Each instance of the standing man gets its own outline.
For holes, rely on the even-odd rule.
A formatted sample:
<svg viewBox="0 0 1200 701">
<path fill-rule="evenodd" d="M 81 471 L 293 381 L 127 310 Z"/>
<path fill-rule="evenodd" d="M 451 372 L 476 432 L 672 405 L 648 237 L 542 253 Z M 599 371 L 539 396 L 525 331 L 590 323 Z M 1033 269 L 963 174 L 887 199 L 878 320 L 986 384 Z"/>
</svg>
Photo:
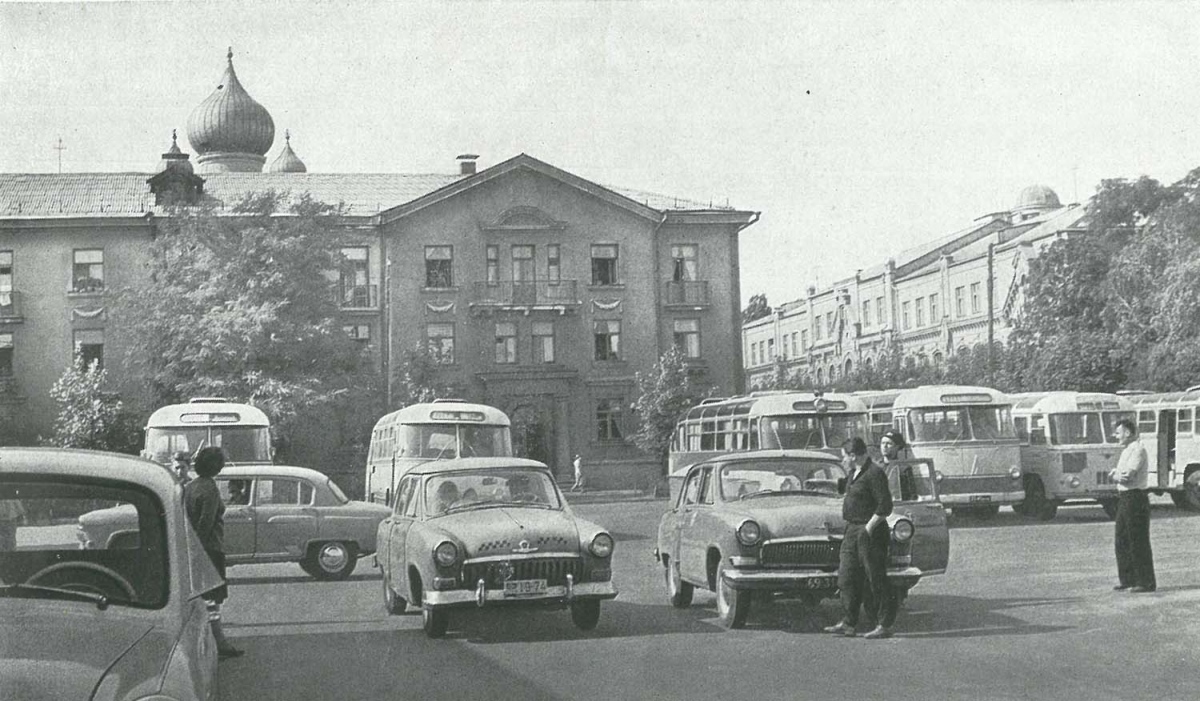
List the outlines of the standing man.
<svg viewBox="0 0 1200 701">
<path fill-rule="evenodd" d="M 580 454 L 576 454 L 573 461 L 574 483 L 570 489 L 570 491 L 581 491 L 584 487 L 584 481 L 582 465 L 582 459 Z"/>
<path fill-rule="evenodd" d="M 838 582 L 844 609 L 844 619 L 835 625 L 824 628 L 825 632 L 855 637 L 860 605 L 866 611 L 869 619 L 876 621 L 877 626 L 863 636 L 869 639 L 890 638 L 897 611 L 894 597 L 887 579 L 887 568 L 890 534 L 886 519 L 892 512 L 892 499 L 887 477 L 883 470 L 871 462 L 866 444 L 861 438 L 852 438 L 842 449 L 853 462 L 854 472 L 847 480 L 843 505 L 843 519 L 847 522 L 840 552 Z"/>
<path fill-rule="evenodd" d="M 173 469 L 180 479 L 182 483 L 186 485 L 190 479 L 189 471 L 191 470 L 191 459 L 189 454 L 185 451 L 177 451 L 173 457 Z"/>
<path fill-rule="evenodd" d="M 900 459 L 900 452 L 906 448 L 906 443 L 902 435 L 897 431 L 893 429 L 886 432 L 880 437 L 880 450 L 885 465 L 895 460 Z"/>
<path fill-rule="evenodd" d="M 1117 484 L 1118 504 L 1115 526 L 1115 548 L 1119 581 L 1113 590 L 1137 593 L 1156 591 L 1156 583 L 1150 538 L 1150 508 L 1146 489 L 1148 485 L 1148 457 L 1144 448 L 1137 439 L 1137 428 L 1132 419 L 1124 418 L 1115 423 L 1115 434 L 1124 447 L 1116 466 L 1109 474 Z"/>
</svg>

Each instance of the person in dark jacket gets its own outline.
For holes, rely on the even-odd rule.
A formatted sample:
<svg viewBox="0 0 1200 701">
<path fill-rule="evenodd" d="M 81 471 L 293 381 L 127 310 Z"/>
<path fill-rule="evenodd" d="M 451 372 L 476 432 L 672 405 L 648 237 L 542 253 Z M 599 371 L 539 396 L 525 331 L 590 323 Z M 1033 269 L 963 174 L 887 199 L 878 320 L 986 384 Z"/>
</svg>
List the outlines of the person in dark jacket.
<svg viewBox="0 0 1200 701">
<path fill-rule="evenodd" d="M 843 505 L 843 518 L 846 522 L 845 534 L 840 551 L 838 582 L 844 610 L 844 620 L 823 630 L 849 637 L 855 637 L 860 607 L 867 612 L 867 619 L 876 621 L 876 626 L 862 637 L 870 639 L 891 637 L 897 610 L 895 598 L 887 579 L 887 568 L 890 533 L 886 518 L 892 513 L 892 499 L 887 477 L 884 471 L 870 460 L 865 442 L 860 438 L 853 438 L 843 446 L 851 471 L 846 481 Z"/>
<path fill-rule="evenodd" d="M 223 581 L 226 577 L 226 569 L 223 536 L 223 517 L 225 506 L 214 478 L 223 468 L 225 460 L 221 448 L 212 446 L 201 449 L 196 455 L 194 469 L 197 476 L 184 486 L 184 503 L 189 520 L 203 547 Z M 228 586 L 223 583 L 220 587 L 205 594 L 209 615 L 210 626 L 217 644 L 219 660 L 241 656 L 244 652 L 230 644 L 223 634 L 221 620 L 220 605 L 228 596 Z"/>
</svg>

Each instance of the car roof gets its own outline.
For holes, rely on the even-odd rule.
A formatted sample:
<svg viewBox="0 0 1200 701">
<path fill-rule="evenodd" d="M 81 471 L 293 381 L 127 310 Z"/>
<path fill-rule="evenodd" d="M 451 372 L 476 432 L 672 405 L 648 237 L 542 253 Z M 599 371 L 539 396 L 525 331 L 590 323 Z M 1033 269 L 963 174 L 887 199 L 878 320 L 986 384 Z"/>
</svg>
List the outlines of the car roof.
<svg viewBox="0 0 1200 701">
<path fill-rule="evenodd" d="M 511 457 L 490 457 L 486 458 L 465 458 L 450 460 L 436 460 L 423 463 L 408 471 L 412 474 L 424 474 L 445 473 L 492 468 L 522 467 L 549 470 L 547 464 L 537 461 L 523 458 Z"/>
<path fill-rule="evenodd" d="M 712 457 L 696 463 L 692 467 L 705 464 L 737 462 L 770 459 L 793 458 L 819 460 L 841 464 L 840 459 L 826 452 L 810 450 L 758 450 L 754 451 L 731 453 Z"/>
<path fill-rule="evenodd" d="M 246 464 L 244 465 L 227 465 L 219 472 L 219 477 L 247 477 L 274 476 L 311 479 L 321 481 L 329 476 L 315 469 L 297 466 L 270 464 Z"/>
<path fill-rule="evenodd" d="M 120 480 L 148 487 L 163 495 L 168 494 L 179 486 L 178 478 L 168 469 L 159 464 L 143 458 L 116 453 L 76 449 L 36 447 L 0 448 L 0 475 L 31 473 L 47 475 L 79 476 Z"/>
</svg>

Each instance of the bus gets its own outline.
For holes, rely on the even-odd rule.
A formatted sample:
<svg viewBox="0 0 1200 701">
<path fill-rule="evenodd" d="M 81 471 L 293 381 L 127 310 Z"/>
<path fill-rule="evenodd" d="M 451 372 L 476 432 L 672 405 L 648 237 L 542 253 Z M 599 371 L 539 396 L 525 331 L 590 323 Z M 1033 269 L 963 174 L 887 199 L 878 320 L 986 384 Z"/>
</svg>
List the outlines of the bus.
<svg viewBox="0 0 1200 701">
<path fill-rule="evenodd" d="M 265 413 L 252 405 L 233 402 L 217 397 L 196 397 L 185 403 L 164 406 L 153 412 L 147 420 L 142 456 L 169 467 L 175 454 L 181 452 L 186 453 L 192 457 L 203 447 L 214 446 L 222 448 L 228 465 L 272 464 L 273 455 L 270 437 L 270 423 Z"/>
<path fill-rule="evenodd" d="M 740 451 L 780 449 L 815 450 L 840 456 L 840 448 L 845 441 L 856 436 L 868 440 L 867 409 L 862 400 L 848 394 L 796 391 L 765 391 L 737 397 L 707 399 L 691 409 L 677 424 L 672 438 L 668 460 L 668 481 L 672 497 L 677 494 L 681 481 L 691 465 L 711 457 Z"/>
<path fill-rule="evenodd" d="M 932 385 L 906 389 L 854 393 L 866 404 L 874 443 L 883 431 L 894 428 L 905 436 L 912 457 L 931 459 L 937 471 L 938 489 L 942 503 L 959 513 L 987 516 L 997 513 L 1000 506 L 1017 504 L 1024 499 L 1019 443 L 1014 431 L 1010 400 L 1001 392 L 987 387 L 946 385 Z M 890 413 L 891 424 L 885 423 Z"/>
<path fill-rule="evenodd" d="M 1147 451 L 1149 460 L 1149 491 L 1157 495 L 1169 494 L 1177 507 L 1194 511 L 1200 510 L 1200 387 L 1192 387 L 1182 392 L 1142 394 L 1127 396 L 1137 413 L 1139 439 Z"/>
<path fill-rule="evenodd" d="M 1127 398 L 1114 394 L 1095 392 L 1054 391 L 1010 394 L 1015 432 L 1019 440 L 1025 499 L 1013 509 L 1026 516 L 1046 521 L 1053 519 L 1060 505 L 1068 501 L 1098 501 L 1110 516 L 1116 515 L 1116 485 L 1109 476 L 1109 471 L 1116 466 L 1121 449 L 1113 429 L 1117 420 L 1134 418 L 1134 404 Z"/>
<path fill-rule="evenodd" d="M 505 413 L 491 406 L 469 403 L 459 399 L 437 399 L 431 402 L 414 404 L 385 415 L 376 422 L 371 434 L 365 474 L 365 494 L 368 501 L 389 504 L 396 485 L 402 476 L 415 466 L 429 461 L 473 457 L 513 457 L 510 421 Z"/>
</svg>

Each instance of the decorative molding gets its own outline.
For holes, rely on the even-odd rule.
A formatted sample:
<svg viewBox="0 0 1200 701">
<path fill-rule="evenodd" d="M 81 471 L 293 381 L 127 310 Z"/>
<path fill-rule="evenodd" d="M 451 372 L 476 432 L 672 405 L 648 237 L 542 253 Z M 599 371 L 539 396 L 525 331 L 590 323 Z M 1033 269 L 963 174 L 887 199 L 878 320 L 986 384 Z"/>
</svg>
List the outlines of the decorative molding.
<svg viewBox="0 0 1200 701">
<path fill-rule="evenodd" d="M 425 302 L 425 307 L 427 311 L 435 313 L 453 313 L 456 306 L 456 302 L 452 300 L 433 300 Z"/>
<path fill-rule="evenodd" d="M 106 320 L 106 307 L 99 307 L 94 309 L 87 309 L 71 308 L 72 318 L 95 320 Z"/>
<path fill-rule="evenodd" d="M 618 298 L 608 299 L 597 299 L 593 298 L 592 300 L 593 309 L 600 311 L 620 311 L 621 309 L 622 300 Z"/>
</svg>

